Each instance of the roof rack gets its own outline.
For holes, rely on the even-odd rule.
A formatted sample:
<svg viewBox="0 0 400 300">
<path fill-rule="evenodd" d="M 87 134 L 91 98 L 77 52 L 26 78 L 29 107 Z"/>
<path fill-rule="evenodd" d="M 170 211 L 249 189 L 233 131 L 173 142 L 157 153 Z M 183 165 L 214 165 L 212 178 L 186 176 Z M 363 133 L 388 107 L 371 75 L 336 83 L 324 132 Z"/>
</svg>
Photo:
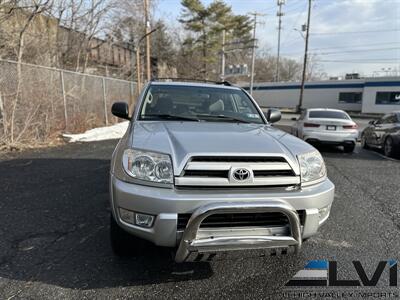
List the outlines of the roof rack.
<svg viewBox="0 0 400 300">
<path fill-rule="evenodd" d="M 215 84 L 228 86 L 232 86 L 233 85 L 229 82 L 225 80 L 223 81 L 215 81 L 199 79 L 188 78 L 170 77 L 167 77 L 163 78 L 152 78 L 151 81 L 176 81 L 193 82 L 197 82 L 210 83 Z"/>
</svg>

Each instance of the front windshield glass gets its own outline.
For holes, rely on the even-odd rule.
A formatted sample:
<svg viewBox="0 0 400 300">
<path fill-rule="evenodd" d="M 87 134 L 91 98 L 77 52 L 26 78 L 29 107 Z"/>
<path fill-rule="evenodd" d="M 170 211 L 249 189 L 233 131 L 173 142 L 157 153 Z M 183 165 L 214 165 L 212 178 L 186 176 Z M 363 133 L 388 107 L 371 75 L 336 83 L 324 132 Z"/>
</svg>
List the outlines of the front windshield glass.
<svg viewBox="0 0 400 300">
<path fill-rule="evenodd" d="M 165 85 L 153 85 L 148 89 L 140 111 L 139 120 L 169 120 L 192 121 L 230 122 L 256 123 L 260 124 L 264 122 L 258 111 L 253 103 L 243 91 L 238 89 L 218 88 L 189 86 Z"/>
</svg>

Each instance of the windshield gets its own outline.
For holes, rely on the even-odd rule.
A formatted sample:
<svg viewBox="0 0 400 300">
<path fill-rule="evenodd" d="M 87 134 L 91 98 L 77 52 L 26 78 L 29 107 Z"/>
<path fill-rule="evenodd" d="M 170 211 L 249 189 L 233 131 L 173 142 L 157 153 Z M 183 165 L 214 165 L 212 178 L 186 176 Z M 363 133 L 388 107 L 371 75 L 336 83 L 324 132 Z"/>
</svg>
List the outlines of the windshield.
<svg viewBox="0 0 400 300">
<path fill-rule="evenodd" d="M 348 115 L 346 113 L 339 111 L 310 111 L 309 114 L 309 118 L 320 118 L 339 119 L 343 119 L 348 120 L 350 119 Z"/>
<path fill-rule="evenodd" d="M 139 120 L 168 120 L 191 121 L 230 122 L 256 123 L 260 124 L 264 122 L 255 106 L 248 96 L 241 90 L 236 89 L 203 87 L 170 85 L 166 86 L 158 85 L 154 85 L 149 88 L 147 92 L 140 111 Z"/>
</svg>

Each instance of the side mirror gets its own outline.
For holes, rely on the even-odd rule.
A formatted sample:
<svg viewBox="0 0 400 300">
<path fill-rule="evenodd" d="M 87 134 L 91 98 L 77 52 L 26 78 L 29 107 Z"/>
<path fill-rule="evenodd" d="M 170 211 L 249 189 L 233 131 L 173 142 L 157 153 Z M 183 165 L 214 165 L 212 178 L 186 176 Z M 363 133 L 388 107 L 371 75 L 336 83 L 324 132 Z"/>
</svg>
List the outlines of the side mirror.
<svg viewBox="0 0 400 300">
<path fill-rule="evenodd" d="M 295 117 L 292 117 L 291 119 L 292 121 L 296 121 L 299 120 Z"/>
<path fill-rule="evenodd" d="M 127 103 L 125 102 L 114 102 L 112 106 L 111 111 L 113 115 L 123 119 L 130 119 L 129 114 L 129 107 Z"/>
<path fill-rule="evenodd" d="M 281 120 L 281 114 L 280 110 L 272 108 L 271 109 L 267 109 L 269 110 L 265 113 L 265 117 L 266 117 L 268 122 L 272 123 L 279 122 L 277 121 Z"/>
</svg>

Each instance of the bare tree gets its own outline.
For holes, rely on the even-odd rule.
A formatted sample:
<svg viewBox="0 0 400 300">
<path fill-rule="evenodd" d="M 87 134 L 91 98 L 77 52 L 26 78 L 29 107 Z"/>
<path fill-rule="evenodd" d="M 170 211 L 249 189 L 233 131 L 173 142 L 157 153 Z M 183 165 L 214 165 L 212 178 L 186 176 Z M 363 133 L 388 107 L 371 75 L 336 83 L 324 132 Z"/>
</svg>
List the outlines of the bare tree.
<svg viewBox="0 0 400 300">
<path fill-rule="evenodd" d="M 52 16 L 56 18 L 58 22 L 58 52 L 63 65 L 72 67 L 77 71 L 85 72 L 88 64 L 88 60 L 90 53 L 95 46 L 92 42 L 95 37 L 104 37 L 107 25 L 108 14 L 110 14 L 117 1 L 109 0 L 59 0 L 52 12 Z"/>
<path fill-rule="evenodd" d="M 311 54 L 308 59 L 306 78 L 308 81 L 312 81 L 321 80 L 327 79 L 327 74 L 319 62 L 318 56 L 315 54 Z"/>
<path fill-rule="evenodd" d="M 68 111 L 69 130 L 85 130 L 93 126 L 100 126 L 105 119 L 109 104 L 116 99 L 127 98 L 133 94 L 131 84 L 65 72 L 38 67 L 31 64 L 85 71 L 94 64 L 99 65 L 107 62 L 92 60 L 90 55 L 102 52 L 103 47 L 95 53 L 92 49 L 108 43 L 107 35 L 113 24 L 111 18 L 118 0 L 24 0 L 4 1 L 0 0 L 0 90 L 1 94 L 0 113 L 0 144 L 15 147 L 26 141 L 45 141 L 52 135 L 64 129 L 64 122 L 60 122 L 60 118 L 64 118 Z M 16 61 L 16 63 L 5 61 L 4 59 Z M 65 84 L 61 73 L 66 76 Z M 111 44 L 110 53 L 115 50 Z M 100 108 L 97 101 L 102 101 Z"/>
<path fill-rule="evenodd" d="M 265 49 L 264 51 L 261 51 L 256 59 L 255 70 L 255 80 L 259 82 L 263 82 L 274 81 L 276 62 L 276 57 L 269 54 L 269 50 Z M 302 67 L 300 63 L 292 59 L 285 58 L 281 58 L 279 66 L 280 70 L 280 77 L 282 81 L 295 81 L 300 79 Z"/>
<path fill-rule="evenodd" d="M 15 116 L 18 105 L 18 102 L 21 91 L 21 73 L 22 75 L 21 66 L 22 58 L 24 53 L 25 47 L 25 36 L 30 26 L 36 17 L 50 8 L 52 4 L 52 0 L 41 0 L 37 1 L 33 0 L 28 2 L 22 1 L 13 3 L 15 6 L 7 13 L 19 13 L 25 16 L 25 19 L 22 23 L 18 31 L 17 46 L 16 51 L 17 63 L 17 84 L 15 96 L 12 105 L 10 120 L 10 126 L 9 141 L 11 145 L 18 141 L 19 135 L 15 138 Z M 20 3 L 23 6 L 19 6 Z"/>
</svg>

